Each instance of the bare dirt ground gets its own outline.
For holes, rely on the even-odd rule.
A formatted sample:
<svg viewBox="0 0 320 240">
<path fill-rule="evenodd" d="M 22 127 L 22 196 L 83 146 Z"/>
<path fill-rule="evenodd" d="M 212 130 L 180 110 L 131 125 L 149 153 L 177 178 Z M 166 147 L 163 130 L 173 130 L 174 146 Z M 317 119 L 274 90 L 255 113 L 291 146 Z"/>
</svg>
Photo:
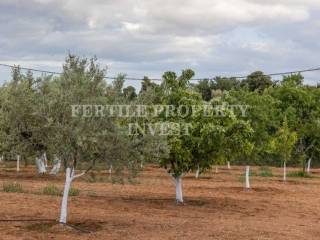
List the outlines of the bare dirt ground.
<svg viewBox="0 0 320 240">
<path fill-rule="evenodd" d="M 40 239 L 75 239 L 79 240 L 90 239 L 193 239 L 246 240 L 291 239 L 320 239 L 320 230 L 319 226 L 320 214 L 320 171 L 315 170 L 312 178 L 289 178 L 287 184 L 281 183 L 281 169 L 272 169 L 276 177 L 262 177 L 256 176 L 251 178 L 252 190 L 248 191 L 244 190 L 241 178 L 243 167 L 234 167 L 230 170 L 220 168 L 218 173 L 206 173 L 197 180 L 191 175 L 186 176 L 183 181 L 183 186 L 185 205 L 175 205 L 175 186 L 163 169 L 148 166 L 133 183 L 115 184 L 104 181 L 89 182 L 86 178 L 74 181 L 73 187 L 81 190 L 79 196 L 70 197 L 68 221 L 73 227 L 60 226 L 56 221 L 3 221 L 8 220 L 52 219 L 57 220 L 59 216 L 61 197 L 41 194 L 44 187 L 53 184 L 62 189 L 64 181 L 63 173 L 57 177 L 49 176 L 37 176 L 33 168 L 22 168 L 21 172 L 17 173 L 12 169 L 0 169 L 0 239 L 19 239 L 23 240 Z M 9 193 L 2 190 L 3 182 L 17 182 L 23 186 L 24 193 Z M 102 178 L 107 176 L 107 172 L 100 172 L 97 176 Z M 289 169 L 290 172 L 298 169 Z"/>
</svg>

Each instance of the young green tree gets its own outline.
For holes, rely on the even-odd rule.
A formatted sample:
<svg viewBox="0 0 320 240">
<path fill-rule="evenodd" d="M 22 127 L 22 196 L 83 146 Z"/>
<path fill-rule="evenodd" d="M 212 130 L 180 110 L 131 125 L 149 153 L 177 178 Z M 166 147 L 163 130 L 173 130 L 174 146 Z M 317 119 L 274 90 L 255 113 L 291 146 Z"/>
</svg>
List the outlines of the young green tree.
<svg viewBox="0 0 320 240">
<path fill-rule="evenodd" d="M 275 136 L 272 140 L 271 143 L 271 147 L 272 151 L 280 156 L 283 162 L 283 181 L 286 181 L 286 166 L 287 162 L 291 159 L 292 153 L 292 152 L 297 141 L 297 136 L 296 132 L 290 130 L 288 126 L 287 119 L 285 118 L 282 125 L 277 132 Z"/>
<path fill-rule="evenodd" d="M 246 188 L 250 188 L 250 183 L 249 179 L 250 175 L 250 166 L 257 164 L 261 164 L 264 160 L 270 154 L 267 147 L 272 138 L 275 133 L 280 121 L 281 114 L 278 108 L 278 102 L 266 91 L 262 93 L 256 92 L 250 92 L 243 90 L 239 91 L 230 91 L 228 95 L 223 99 L 230 104 L 239 106 L 238 112 L 242 117 L 242 119 L 248 122 L 253 130 L 250 140 L 253 146 L 251 150 L 245 154 L 236 158 L 234 158 L 238 163 L 246 166 L 245 172 L 246 180 Z"/>
<path fill-rule="evenodd" d="M 238 158 L 245 158 L 249 157 L 254 147 L 252 141 L 252 139 L 254 132 L 248 121 L 238 120 L 240 121 L 236 121 L 227 128 L 225 135 L 224 145 L 223 143 L 226 158 L 231 161 Z M 250 181 L 249 177 L 250 165 L 246 166 L 245 184 L 245 188 L 250 189 Z"/>
<path fill-rule="evenodd" d="M 303 85 L 302 84 L 303 79 L 300 74 L 297 75 L 292 75 L 285 77 L 281 85 L 269 90 L 271 96 L 279 102 L 278 106 L 282 116 L 286 116 L 289 128 L 296 132 L 298 138 L 297 142 L 295 146 L 295 151 L 297 155 L 301 162 L 303 172 L 305 172 L 307 159 L 311 157 L 310 153 L 312 153 L 313 143 L 314 140 L 311 126 L 315 124 L 317 117 L 316 110 L 318 104 L 316 98 L 317 94 L 312 94 L 312 90 L 308 87 Z"/>
</svg>

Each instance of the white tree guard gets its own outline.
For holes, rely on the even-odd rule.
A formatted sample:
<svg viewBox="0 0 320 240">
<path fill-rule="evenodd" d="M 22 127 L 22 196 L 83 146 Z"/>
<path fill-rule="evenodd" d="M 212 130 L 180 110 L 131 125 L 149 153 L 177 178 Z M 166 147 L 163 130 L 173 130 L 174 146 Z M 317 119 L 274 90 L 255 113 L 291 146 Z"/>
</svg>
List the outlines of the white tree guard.
<svg viewBox="0 0 320 240">
<path fill-rule="evenodd" d="M 16 169 L 17 172 L 21 171 L 20 170 L 20 155 L 17 155 Z"/>
<path fill-rule="evenodd" d="M 199 178 L 200 170 L 200 168 L 198 164 L 196 172 L 195 177 L 197 180 Z"/>
<path fill-rule="evenodd" d="M 183 199 L 182 186 L 182 178 L 183 177 L 179 176 L 175 178 L 176 192 L 176 202 L 179 203 L 183 203 Z"/>
<path fill-rule="evenodd" d="M 312 158 L 310 158 L 308 159 L 307 168 L 307 173 L 310 174 L 311 170 L 311 164 Z"/>
<path fill-rule="evenodd" d="M 245 177 L 245 187 L 246 189 L 250 189 L 250 166 L 246 166 Z"/>
<path fill-rule="evenodd" d="M 108 171 L 110 176 L 112 175 L 113 166 L 114 165 L 110 164 L 109 169 Z"/>
<path fill-rule="evenodd" d="M 286 161 L 284 161 L 283 166 L 283 180 L 284 182 L 287 180 L 287 176 L 286 178 L 287 174 L 286 163 Z"/>
</svg>

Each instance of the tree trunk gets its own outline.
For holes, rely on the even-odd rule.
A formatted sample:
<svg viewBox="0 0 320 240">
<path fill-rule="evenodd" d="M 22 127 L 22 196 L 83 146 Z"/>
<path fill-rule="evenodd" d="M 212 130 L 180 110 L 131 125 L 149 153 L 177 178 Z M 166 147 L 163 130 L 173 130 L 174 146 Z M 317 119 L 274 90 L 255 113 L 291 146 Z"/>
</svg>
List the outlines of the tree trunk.
<svg viewBox="0 0 320 240">
<path fill-rule="evenodd" d="M 198 164 L 196 172 L 195 177 L 197 180 L 199 178 L 200 170 L 200 168 Z"/>
<path fill-rule="evenodd" d="M 68 199 L 69 193 L 71 186 L 71 185 L 73 178 L 73 169 L 72 172 L 70 168 L 67 168 L 66 171 L 66 177 L 64 189 L 62 201 L 61 208 L 60 220 L 59 222 L 63 224 L 66 224 L 67 222 L 67 211 Z"/>
<path fill-rule="evenodd" d="M 179 205 L 179 203 L 183 203 L 182 185 L 182 178 L 183 177 L 179 176 L 175 178 L 176 190 L 176 201 Z"/>
<path fill-rule="evenodd" d="M 17 160 L 16 167 L 16 171 L 19 172 L 20 170 L 20 155 L 17 155 Z"/>
<path fill-rule="evenodd" d="M 288 179 L 286 178 L 287 172 L 286 165 L 286 161 L 284 161 L 283 168 L 283 180 L 284 182 Z"/>
<path fill-rule="evenodd" d="M 218 167 L 216 165 L 215 169 L 215 173 L 218 173 Z"/>
<path fill-rule="evenodd" d="M 231 169 L 230 162 L 231 161 L 227 161 L 227 168 L 230 169 Z"/>
<path fill-rule="evenodd" d="M 109 169 L 109 175 L 111 178 L 113 167 L 113 166 L 114 165 L 110 164 Z"/>
<path fill-rule="evenodd" d="M 55 175 L 59 173 L 61 166 L 61 159 L 57 157 L 55 157 L 54 162 L 54 164 L 50 172 L 50 174 Z"/>
<path fill-rule="evenodd" d="M 43 159 L 45 167 L 46 169 L 48 166 L 48 162 L 46 152 L 44 152 L 43 155 Z"/>
<path fill-rule="evenodd" d="M 39 157 L 36 157 L 36 163 L 37 169 L 39 174 L 42 174 L 46 173 L 46 169 L 44 161 L 43 156 Z"/>
<path fill-rule="evenodd" d="M 310 174 L 311 166 L 311 162 L 312 158 L 310 158 L 308 159 L 307 168 L 307 173 Z"/>
<path fill-rule="evenodd" d="M 305 156 L 301 156 L 303 157 L 302 162 L 302 170 L 304 174 L 306 171 L 306 161 L 304 157 Z"/>
<path fill-rule="evenodd" d="M 249 180 L 250 174 L 250 166 L 246 166 L 245 179 L 245 187 L 246 189 L 250 189 L 250 178 Z"/>
</svg>

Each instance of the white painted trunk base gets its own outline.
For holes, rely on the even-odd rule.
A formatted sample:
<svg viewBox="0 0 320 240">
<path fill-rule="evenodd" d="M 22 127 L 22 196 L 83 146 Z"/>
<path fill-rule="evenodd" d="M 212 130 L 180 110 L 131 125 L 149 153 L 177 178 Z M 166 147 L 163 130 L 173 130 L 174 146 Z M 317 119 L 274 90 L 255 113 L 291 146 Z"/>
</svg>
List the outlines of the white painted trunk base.
<svg viewBox="0 0 320 240">
<path fill-rule="evenodd" d="M 179 203 L 183 203 L 183 199 L 182 186 L 182 177 L 180 176 L 175 178 L 176 190 L 176 202 Z"/>
<path fill-rule="evenodd" d="M 17 155 L 17 161 L 16 165 L 17 163 L 16 167 L 16 171 L 19 172 L 20 170 L 20 155 Z"/>
<path fill-rule="evenodd" d="M 67 211 L 68 199 L 69 193 L 71 186 L 71 185 L 73 178 L 73 169 L 72 172 L 70 168 L 67 168 L 66 171 L 66 177 L 64 189 L 62 201 L 61 208 L 60 220 L 59 222 L 63 224 L 66 224 L 67 222 Z"/>
<path fill-rule="evenodd" d="M 245 173 L 245 187 L 246 189 L 250 189 L 250 166 L 246 166 Z"/>
<path fill-rule="evenodd" d="M 215 167 L 215 173 L 218 173 L 218 167 Z"/>
<path fill-rule="evenodd" d="M 196 171 L 195 178 L 198 179 L 199 177 L 200 171 L 200 167 L 198 166 Z"/>
<path fill-rule="evenodd" d="M 60 159 L 56 156 L 55 155 L 54 164 L 50 172 L 51 175 L 57 175 L 59 173 L 61 166 L 61 159 Z"/>
<path fill-rule="evenodd" d="M 113 166 L 114 165 L 110 164 L 109 169 L 109 174 L 111 177 L 112 174 Z"/>
<path fill-rule="evenodd" d="M 287 172 L 286 167 L 286 161 L 284 161 L 283 168 L 283 181 L 285 182 L 287 180 L 286 175 L 287 175 L 286 172 Z"/>
<path fill-rule="evenodd" d="M 230 169 L 231 169 L 230 162 L 229 160 L 227 163 L 227 168 Z"/>
<path fill-rule="evenodd" d="M 45 160 L 43 155 L 39 156 L 41 157 L 36 157 L 35 161 L 36 163 L 37 169 L 39 174 L 43 174 L 46 173 Z"/>
<path fill-rule="evenodd" d="M 81 174 L 75 175 L 74 172 L 74 168 L 71 169 L 69 166 L 66 170 L 66 177 L 64 189 L 62 201 L 61 206 L 60 220 L 59 221 L 60 223 L 65 224 L 67 223 L 67 209 L 69 192 L 71 187 L 72 181 L 76 178 L 83 176 L 86 172 L 82 172 Z"/>
<path fill-rule="evenodd" d="M 310 174 L 311 168 L 311 162 L 312 158 L 310 158 L 308 159 L 307 168 L 307 173 Z"/>
<path fill-rule="evenodd" d="M 43 159 L 45 167 L 46 168 L 48 168 L 48 162 L 46 152 L 43 154 Z"/>
</svg>

